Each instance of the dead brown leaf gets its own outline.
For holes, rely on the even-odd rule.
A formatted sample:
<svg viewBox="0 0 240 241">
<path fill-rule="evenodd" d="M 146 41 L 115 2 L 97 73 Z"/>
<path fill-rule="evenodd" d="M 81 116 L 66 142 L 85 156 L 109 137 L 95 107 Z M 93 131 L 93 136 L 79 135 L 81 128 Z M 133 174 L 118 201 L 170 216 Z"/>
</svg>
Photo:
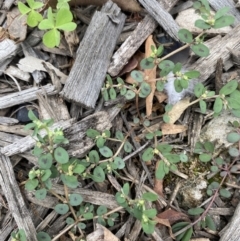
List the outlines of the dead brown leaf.
<svg viewBox="0 0 240 241">
<path fill-rule="evenodd" d="M 168 123 L 164 123 L 161 125 L 162 133 L 163 135 L 176 134 L 181 133 L 187 130 L 187 127 L 183 125 L 177 125 Z"/>
<path fill-rule="evenodd" d="M 169 115 L 170 119 L 169 123 L 173 124 L 174 123 L 179 119 L 181 115 L 190 105 L 190 98 L 186 98 L 182 100 L 181 100 L 174 105 L 171 111 L 168 112 L 168 117 Z"/>
<path fill-rule="evenodd" d="M 152 69 L 148 69 L 144 70 L 145 75 L 147 78 L 146 82 L 149 83 L 149 84 L 151 88 L 151 93 L 147 96 L 146 101 L 146 115 L 149 116 L 153 113 L 152 112 L 153 99 L 156 88 L 155 82 L 156 76 L 156 66 Z M 145 45 L 145 58 L 149 57 L 152 53 L 151 46 L 157 47 L 156 46 L 152 38 L 154 36 L 150 35 L 147 39 Z"/>
<path fill-rule="evenodd" d="M 189 221 L 188 216 L 181 212 L 178 212 L 172 209 L 169 209 L 161 213 L 157 214 L 157 217 L 162 220 L 168 220 L 169 224 L 171 225 L 178 221 L 182 220 L 187 221 Z"/>
<path fill-rule="evenodd" d="M 155 94 L 154 94 L 157 99 L 159 103 L 161 103 L 167 99 L 169 97 L 163 92 L 155 91 Z"/>
<path fill-rule="evenodd" d="M 154 183 L 154 189 L 153 190 L 158 194 L 163 197 L 164 197 L 163 192 L 163 180 L 158 180 L 160 179 L 155 178 Z"/>
</svg>

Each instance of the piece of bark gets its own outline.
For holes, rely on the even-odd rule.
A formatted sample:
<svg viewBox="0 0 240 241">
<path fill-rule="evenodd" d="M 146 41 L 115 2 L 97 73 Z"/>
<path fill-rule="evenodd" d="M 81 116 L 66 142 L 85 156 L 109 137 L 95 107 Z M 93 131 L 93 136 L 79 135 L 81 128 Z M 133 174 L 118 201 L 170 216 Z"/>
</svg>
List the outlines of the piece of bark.
<svg viewBox="0 0 240 241">
<path fill-rule="evenodd" d="M 208 0 L 209 3 L 214 10 L 217 11 L 222 8 L 224 7 L 228 7 L 230 8 L 228 13 L 229 15 L 233 15 L 235 17 L 235 21 L 233 25 L 234 26 L 235 26 L 240 23 L 240 15 L 239 11 L 235 8 L 234 1 L 232 0 Z"/>
<path fill-rule="evenodd" d="M 24 125 L 14 125 L 8 126 L 4 125 L 0 125 L 0 131 L 4 132 L 11 133 L 23 136 L 26 136 L 32 134 L 32 130 L 24 130 Z"/>
<path fill-rule="evenodd" d="M 1 153 L 5 155 L 10 156 L 15 154 L 22 153 L 30 149 L 36 144 L 36 140 L 31 136 L 29 135 L 11 144 L 0 149 Z M 71 120 L 63 121 L 59 121 L 58 123 L 54 123 L 52 127 L 49 129 L 62 128 L 64 131 L 67 127 L 68 129 L 73 124 L 75 120 L 73 119 L 69 119 Z M 46 134 L 47 133 L 43 130 L 38 133 L 42 136 Z"/>
<path fill-rule="evenodd" d="M 6 126 L 10 125 L 14 125 L 20 122 L 18 120 L 13 118 L 5 117 L 0 116 L 0 125 L 6 125 Z"/>
<path fill-rule="evenodd" d="M 220 241 L 239 241 L 240 239 L 240 228 L 239 224 L 240 220 L 240 203 L 239 203 L 232 218 L 230 222 L 219 234 L 221 236 Z"/>
<path fill-rule="evenodd" d="M 135 52 L 139 49 L 142 44 L 147 38 L 148 36 L 152 34 L 155 29 L 158 25 L 157 21 L 148 14 L 145 17 L 138 25 L 136 29 L 133 32 L 121 46 L 114 54 L 111 62 L 108 69 L 108 73 L 112 76 L 116 76 L 128 62 Z M 164 1 L 159 1 L 159 2 L 163 7 L 166 11 L 170 11 L 174 5 L 179 1 L 177 0 L 170 0 L 172 1 L 162 0 Z"/>
<path fill-rule="evenodd" d="M 21 91 L 3 96 L 4 97 L 0 97 L 0 109 L 2 109 L 16 105 L 23 104 L 23 103 L 32 101 L 37 99 L 37 93 L 40 93 L 48 95 L 53 95 L 57 92 L 54 86 L 50 84 L 47 84 L 47 85 L 40 87 L 34 87 Z"/>
<path fill-rule="evenodd" d="M 113 0 L 111 1 L 115 3 L 123 10 L 133 12 L 139 12 L 143 10 L 139 4 L 134 0 Z M 107 2 L 109 0 L 71 0 L 69 4 L 72 6 L 85 6 L 92 5 L 101 6 Z M 49 0 L 48 3 L 50 6 L 55 7 L 57 2 L 57 0 Z"/>
<path fill-rule="evenodd" d="M 29 82 L 29 81 L 31 77 L 29 73 L 23 71 L 16 67 L 11 65 L 12 66 L 10 66 L 6 69 L 5 74 L 9 75 L 10 76 L 16 77 L 16 78 L 24 81 Z"/>
<path fill-rule="evenodd" d="M 12 214 L 17 224 L 19 229 L 23 229 L 27 238 L 27 240 L 36 241 L 37 241 L 36 232 L 33 222 L 30 216 L 30 214 L 26 206 L 20 190 L 17 182 L 15 178 L 15 176 L 11 162 L 11 160 L 7 157 L 1 154 L 0 155 L 0 182 Z"/>
<path fill-rule="evenodd" d="M 63 90 L 61 93 L 67 100 L 77 103 L 77 104 L 87 108 L 94 108 L 103 84 L 110 61 L 109 56 L 112 56 L 113 51 L 124 24 L 126 16 L 121 12 L 117 5 L 111 2 L 107 2 L 102 8 L 101 12 L 96 11 L 80 45 L 77 52 L 77 56 Z"/>
<path fill-rule="evenodd" d="M 173 18 L 172 15 L 169 14 L 166 9 L 163 8 L 160 3 L 159 3 L 155 0 L 139 0 L 139 1 L 144 7 L 148 12 L 159 24 L 167 33 L 170 36 L 174 39 L 178 41 L 179 41 L 178 34 L 179 29 L 180 29 L 178 25 Z"/>
<path fill-rule="evenodd" d="M 3 5 L 2 8 L 4 10 L 9 10 L 13 4 L 14 4 L 15 0 L 5 0 Z"/>
</svg>

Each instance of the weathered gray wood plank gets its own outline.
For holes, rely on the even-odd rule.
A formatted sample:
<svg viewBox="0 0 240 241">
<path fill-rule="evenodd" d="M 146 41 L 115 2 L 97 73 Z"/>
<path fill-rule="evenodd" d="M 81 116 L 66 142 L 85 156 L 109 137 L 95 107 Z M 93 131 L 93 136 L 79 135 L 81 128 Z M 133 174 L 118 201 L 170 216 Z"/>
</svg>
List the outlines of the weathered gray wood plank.
<svg viewBox="0 0 240 241">
<path fill-rule="evenodd" d="M 25 232 L 27 239 L 33 241 L 37 241 L 35 228 L 29 212 L 26 206 L 20 190 L 17 182 L 15 178 L 15 176 L 11 162 L 11 160 L 7 157 L 1 154 L 0 155 L 0 183 L 4 192 L 6 198 L 8 203 L 8 205 L 15 220 L 17 224 L 19 229 L 23 229 Z"/>
<path fill-rule="evenodd" d="M 133 55 L 147 38 L 155 29 L 158 25 L 157 21 L 149 15 L 146 15 L 144 19 L 141 21 L 133 32 L 125 41 L 121 46 L 114 54 L 112 58 L 112 60 L 108 69 L 108 73 L 112 76 L 116 76 L 128 62 Z M 174 5 L 179 1 L 177 0 L 173 0 L 169 1 L 165 0 L 161 0 L 163 1 L 159 1 L 159 2 L 163 7 L 166 11 L 170 11 Z"/>
<path fill-rule="evenodd" d="M 25 90 L 10 94 L 6 95 L 7 96 L 0 97 L 0 109 L 2 109 L 27 102 L 32 101 L 37 99 L 37 93 L 45 94 L 48 95 L 52 95 L 57 93 L 54 86 L 50 84 L 47 84 L 47 85 L 40 87 L 33 87 Z"/>
<path fill-rule="evenodd" d="M 166 9 L 163 8 L 160 3 L 159 3 L 155 0 L 139 0 L 139 1 L 144 7 L 148 12 L 159 24 L 166 32 L 170 36 L 174 39 L 177 40 L 179 40 L 178 36 L 178 32 L 180 28 L 173 18 L 172 15 L 169 14 Z"/>
<path fill-rule="evenodd" d="M 120 34 L 124 24 L 126 16 L 123 14 L 118 6 L 109 1 L 102 8 L 101 12 L 97 11 L 94 15 L 82 41 L 81 42 L 77 52 L 77 56 L 63 90 L 61 93 L 63 97 L 70 101 L 75 102 L 79 105 L 89 108 L 94 108 L 100 92 L 110 62 L 110 58 L 116 45 L 117 39 Z"/>
</svg>

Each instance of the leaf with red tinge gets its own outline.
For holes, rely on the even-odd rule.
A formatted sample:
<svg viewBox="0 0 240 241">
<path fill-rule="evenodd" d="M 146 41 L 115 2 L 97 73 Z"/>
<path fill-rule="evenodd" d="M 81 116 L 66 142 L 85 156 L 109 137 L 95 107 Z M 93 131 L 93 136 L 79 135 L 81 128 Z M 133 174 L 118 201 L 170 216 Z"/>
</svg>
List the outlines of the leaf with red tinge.
<svg viewBox="0 0 240 241">
<path fill-rule="evenodd" d="M 158 218 L 163 219 L 167 219 L 171 225 L 176 222 L 179 221 L 189 221 L 188 216 L 183 213 L 179 212 L 176 211 L 172 209 L 169 209 L 157 215 Z"/>
</svg>

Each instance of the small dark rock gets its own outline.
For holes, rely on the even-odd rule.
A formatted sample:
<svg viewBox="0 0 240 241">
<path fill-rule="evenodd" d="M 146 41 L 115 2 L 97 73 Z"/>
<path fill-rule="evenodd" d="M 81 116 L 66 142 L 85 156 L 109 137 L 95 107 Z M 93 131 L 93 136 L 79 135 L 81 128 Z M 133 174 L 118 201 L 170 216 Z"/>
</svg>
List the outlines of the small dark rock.
<svg viewBox="0 0 240 241">
<path fill-rule="evenodd" d="M 22 123 L 26 123 L 31 122 L 31 121 L 28 116 L 29 109 L 27 107 L 23 106 L 21 106 L 17 112 L 16 115 L 16 119 L 18 119 L 18 121 Z M 39 116 L 38 112 L 37 110 L 33 110 L 33 112 L 38 118 Z"/>
</svg>

